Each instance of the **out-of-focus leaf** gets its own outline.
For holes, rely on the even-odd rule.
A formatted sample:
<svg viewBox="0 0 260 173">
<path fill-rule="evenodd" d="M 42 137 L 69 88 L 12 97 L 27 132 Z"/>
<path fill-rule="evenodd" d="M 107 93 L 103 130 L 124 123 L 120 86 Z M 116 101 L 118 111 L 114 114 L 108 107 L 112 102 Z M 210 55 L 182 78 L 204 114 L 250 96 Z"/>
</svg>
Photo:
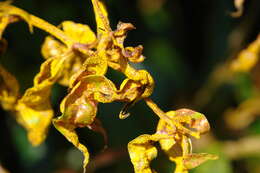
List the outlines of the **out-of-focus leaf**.
<svg viewBox="0 0 260 173">
<path fill-rule="evenodd" d="M 245 0 L 234 0 L 234 4 L 236 8 L 237 11 L 232 13 L 231 14 L 232 17 L 240 17 L 242 15 L 244 7 L 243 5 L 244 5 Z"/>
<path fill-rule="evenodd" d="M 258 36 L 256 40 L 250 44 L 247 48 L 241 51 L 238 55 L 238 57 L 231 62 L 231 67 L 230 65 L 231 70 L 232 70 L 236 72 L 246 72 L 251 70 L 256 64 L 258 62 L 260 50 L 260 36 Z"/>
<path fill-rule="evenodd" d="M 218 159 L 213 162 L 207 162 L 203 164 L 198 167 L 197 167 L 190 171 L 193 173 L 208 173 L 209 171 L 213 173 L 230 173 L 234 172 L 232 170 L 231 163 L 230 159 L 226 156 L 221 145 L 215 143 L 211 143 L 206 150 L 204 147 L 203 151 L 206 152 L 217 154 L 219 156 Z"/>
<path fill-rule="evenodd" d="M 9 171 L 7 171 L 4 167 L 3 169 L 2 165 L 0 165 L 0 173 L 9 173 Z"/>
<path fill-rule="evenodd" d="M 254 136 L 249 136 L 243 137 L 237 140 L 230 141 L 226 141 L 223 146 L 223 150 L 228 157 L 233 160 L 234 159 L 246 158 L 251 157 L 258 156 L 260 153 L 260 136 L 258 135 L 252 135 Z"/>
<path fill-rule="evenodd" d="M 255 96 L 248 99 L 241 103 L 240 104 L 237 108 L 233 109 L 228 109 L 225 113 L 225 120 L 226 122 L 230 129 L 231 128 L 237 130 L 246 128 L 247 127 L 251 124 L 260 113 L 260 98 L 259 96 Z"/>
</svg>

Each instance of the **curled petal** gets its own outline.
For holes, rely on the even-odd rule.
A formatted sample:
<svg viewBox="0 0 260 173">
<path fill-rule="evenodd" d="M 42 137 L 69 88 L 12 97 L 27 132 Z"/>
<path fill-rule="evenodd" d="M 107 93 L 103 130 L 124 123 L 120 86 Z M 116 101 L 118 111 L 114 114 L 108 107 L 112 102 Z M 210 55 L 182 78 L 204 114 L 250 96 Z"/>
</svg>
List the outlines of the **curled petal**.
<svg viewBox="0 0 260 173">
<path fill-rule="evenodd" d="M 0 102 L 2 107 L 6 110 L 13 110 L 19 95 L 19 86 L 18 82 L 14 76 L 7 71 L 6 71 L 2 65 L 0 65 Z"/>
<path fill-rule="evenodd" d="M 176 114 L 173 118 L 174 120 L 179 122 L 182 123 L 186 124 L 186 126 L 192 130 L 193 130 L 201 134 L 203 134 L 209 131 L 210 127 L 208 122 L 205 116 L 202 114 L 189 109 L 178 109 L 177 111 L 176 109 Z"/>
<path fill-rule="evenodd" d="M 117 92 L 118 96 L 118 100 L 126 102 L 128 102 L 123 108 L 120 112 L 119 117 L 120 119 L 124 119 L 131 115 L 128 113 L 128 109 L 132 106 L 139 100 L 140 100 L 142 95 L 145 90 L 145 89 L 140 83 L 129 79 L 125 79 L 122 83 L 119 90 Z"/>
<path fill-rule="evenodd" d="M 124 48 L 124 41 L 127 35 L 127 33 L 130 29 L 131 30 L 136 28 L 130 23 L 127 23 L 119 22 L 117 26 L 117 30 L 114 31 L 113 34 L 115 38 L 115 40 L 114 44 L 121 48 L 122 50 L 122 55 L 130 61 L 135 63 L 139 63 L 143 61 L 146 58 L 142 55 L 143 47 L 140 45 L 136 47 L 128 47 Z"/>
<path fill-rule="evenodd" d="M 154 88 L 154 81 L 151 75 L 145 70 L 137 70 L 133 68 L 128 64 L 127 64 L 123 72 L 128 78 L 135 81 L 139 81 L 143 86 L 145 89 L 141 97 L 141 98 L 145 98 L 149 97 L 152 93 Z"/>
<path fill-rule="evenodd" d="M 120 86 L 120 88 L 118 92 L 118 93 L 123 101 L 131 102 L 132 101 L 140 98 L 144 91 L 144 86 L 143 88 L 141 84 L 139 83 L 141 82 L 137 82 L 130 79 L 125 79 Z"/>
<path fill-rule="evenodd" d="M 114 36 L 116 41 L 114 44 L 115 44 L 121 48 L 123 49 L 124 47 L 124 41 L 127 35 L 128 31 L 135 29 L 134 25 L 130 24 L 132 23 L 127 23 L 119 22 L 117 26 L 117 28 L 113 33 Z"/>
<path fill-rule="evenodd" d="M 87 127 L 93 130 L 101 133 L 104 137 L 105 143 L 107 142 L 107 137 L 106 132 L 102 126 L 101 122 L 96 119 L 97 107 L 98 102 L 112 102 L 116 97 L 116 88 L 112 82 L 107 79 L 103 76 L 94 75 L 90 75 L 83 78 L 74 86 L 70 92 L 64 99 L 62 102 L 61 107 L 62 116 L 59 117 L 53 121 L 56 128 L 75 146 L 82 151 L 85 157 L 84 164 L 85 169 L 88 162 L 88 154 L 87 150 L 85 146 L 79 143 L 77 134 L 74 129 L 78 127 Z"/>
<path fill-rule="evenodd" d="M 64 60 L 71 54 L 69 52 L 60 57 L 56 57 L 47 59 L 41 66 L 40 72 L 36 76 L 34 79 L 34 87 L 27 89 L 25 93 L 21 99 L 19 99 L 15 109 L 17 116 L 17 120 L 21 125 L 27 129 L 28 133 L 28 137 L 30 141 L 33 145 L 38 145 L 42 143 L 46 136 L 47 131 L 52 119 L 53 115 L 53 111 L 51 107 L 50 98 L 51 88 L 58 78 L 63 65 Z"/>
<path fill-rule="evenodd" d="M 150 163 L 153 159 L 157 157 L 157 150 L 155 146 L 153 146 L 154 141 L 153 140 L 153 136 L 151 135 L 142 135 L 129 142 L 128 147 L 128 149 L 131 161 L 134 167 L 135 173 L 151 173 L 155 172 L 150 168 Z"/>
<path fill-rule="evenodd" d="M 66 114 L 63 115 L 69 118 L 69 119 L 72 118 L 75 122 L 80 123 L 83 125 L 90 125 L 93 121 L 95 117 L 96 113 L 96 111 L 97 101 L 105 103 L 114 101 L 117 97 L 116 92 L 116 88 L 112 82 L 107 79 L 104 76 L 90 75 L 86 77 L 81 79 L 73 88 L 69 94 L 65 97 L 61 105 L 61 112 Z"/>
<path fill-rule="evenodd" d="M 184 135 L 190 135 L 199 138 L 201 133 L 202 134 L 208 132 L 210 127 L 208 122 L 206 118 L 203 114 L 187 109 L 180 109 L 176 111 L 170 111 L 165 114 L 172 120 L 170 121 L 175 124 L 175 128 L 172 127 L 169 123 L 169 121 L 165 121 L 165 119 L 160 119 L 160 120 L 157 127 L 157 132 L 162 133 L 166 133 L 170 134 L 175 132 L 173 131 L 178 131 L 178 132 L 183 134 Z"/>
<path fill-rule="evenodd" d="M 107 71 L 108 66 L 107 63 L 106 58 L 98 55 L 96 54 L 94 54 L 86 59 L 80 70 L 71 77 L 70 82 L 70 88 L 71 88 L 79 81 L 83 78 L 89 75 L 104 75 Z"/>
<path fill-rule="evenodd" d="M 78 135 L 76 134 L 75 127 L 73 125 L 66 123 L 62 120 L 62 116 L 59 118 L 57 118 L 53 120 L 53 124 L 57 130 L 65 136 L 68 141 L 69 141 L 77 148 L 83 153 L 84 157 L 83 165 L 84 171 L 84 173 L 86 172 L 86 168 L 89 161 L 89 154 L 88 150 L 84 145 L 79 142 Z"/>
<path fill-rule="evenodd" d="M 78 54 L 74 52 L 72 52 L 71 56 L 69 56 L 65 59 L 61 73 L 58 80 L 56 81 L 60 84 L 65 86 L 69 86 L 70 80 L 72 76 L 79 72 L 79 71 L 82 67 L 83 62 L 86 60 L 86 57 Z M 47 36 L 42 46 L 42 53 L 45 59 L 49 59 L 48 58 L 60 56 L 60 55 L 65 53 L 68 49 L 66 46 L 57 40 L 50 36 Z"/>
<path fill-rule="evenodd" d="M 0 14 L 0 39 L 2 39 L 2 35 L 5 29 L 9 23 L 9 17 L 7 16 L 2 16 L 2 18 Z"/>
<path fill-rule="evenodd" d="M 44 58 L 47 59 L 53 57 L 58 56 L 62 54 L 66 51 L 66 46 L 57 40 L 50 36 L 47 36 L 44 41 L 41 48 L 41 52 Z"/>
<path fill-rule="evenodd" d="M 145 58 L 142 54 L 143 48 L 144 47 L 140 45 L 136 47 L 127 47 L 122 51 L 124 52 L 122 52 L 125 57 L 129 59 L 129 61 L 136 63 L 138 63 L 143 62 Z"/>
<path fill-rule="evenodd" d="M 114 32 L 114 36 L 117 37 L 122 37 L 126 36 L 127 32 L 131 30 L 136 29 L 133 24 L 129 23 L 126 23 L 120 22 L 117 24 L 117 28 Z"/>
</svg>

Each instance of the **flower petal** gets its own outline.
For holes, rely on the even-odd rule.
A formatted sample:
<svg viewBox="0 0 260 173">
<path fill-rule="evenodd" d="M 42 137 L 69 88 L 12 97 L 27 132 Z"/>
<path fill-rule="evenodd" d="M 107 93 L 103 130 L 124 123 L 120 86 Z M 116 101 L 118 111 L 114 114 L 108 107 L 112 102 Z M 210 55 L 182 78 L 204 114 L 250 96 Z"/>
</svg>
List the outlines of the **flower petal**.
<svg viewBox="0 0 260 173">
<path fill-rule="evenodd" d="M 204 153 L 201 153 L 197 154 L 190 154 L 185 156 L 183 161 L 185 166 L 185 168 L 190 169 L 192 169 L 209 160 L 214 160 L 218 159 L 218 156 L 210 154 Z"/>
<path fill-rule="evenodd" d="M 155 172 L 151 170 L 150 166 L 150 162 L 157 157 L 157 150 L 155 146 L 153 146 L 154 140 L 153 142 L 153 137 L 154 136 L 145 134 L 139 136 L 130 142 L 128 144 L 128 149 L 131 161 L 134 167 L 135 173 L 151 173 Z"/>
<path fill-rule="evenodd" d="M 27 129 L 28 133 L 28 137 L 30 141 L 33 145 L 37 145 L 41 144 L 44 140 L 53 115 L 53 109 L 52 111 L 50 100 L 51 88 L 58 78 L 64 62 L 67 57 L 70 56 L 70 52 L 69 52 L 59 57 L 50 58 L 45 61 L 41 66 L 40 72 L 36 76 L 34 79 L 34 86 L 26 90 L 25 93 L 21 99 L 19 99 L 15 109 L 17 113 L 17 120 L 21 125 Z"/>
<path fill-rule="evenodd" d="M 64 32 L 76 42 L 84 44 L 88 44 L 92 43 L 97 40 L 96 39 L 95 33 L 92 31 L 88 25 L 80 24 L 81 23 L 76 23 L 72 21 L 65 21 L 61 24 L 64 31 Z"/>
<path fill-rule="evenodd" d="M 112 31 L 111 30 L 111 29 L 109 25 L 108 14 L 106 10 L 105 5 L 99 0 L 91 0 L 93 5 L 96 21 L 97 25 L 97 29 L 98 35 L 101 34 L 106 34 Z"/>
<path fill-rule="evenodd" d="M 2 65 L 0 65 L 0 103 L 2 107 L 6 110 L 13 110 L 19 95 L 19 86 L 18 82 L 14 76 L 7 71 L 6 71 Z"/>
</svg>

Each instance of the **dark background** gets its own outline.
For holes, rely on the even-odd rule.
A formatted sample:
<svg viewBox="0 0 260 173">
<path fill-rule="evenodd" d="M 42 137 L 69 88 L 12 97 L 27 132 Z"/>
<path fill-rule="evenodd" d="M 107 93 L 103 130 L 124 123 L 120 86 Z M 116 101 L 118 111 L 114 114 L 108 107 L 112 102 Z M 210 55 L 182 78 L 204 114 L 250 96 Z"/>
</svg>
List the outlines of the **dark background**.
<svg viewBox="0 0 260 173">
<path fill-rule="evenodd" d="M 223 113 L 227 108 L 236 106 L 243 100 L 250 97 L 253 81 L 248 73 L 237 75 L 233 82 L 226 81 L 215 89 L 208 100 L 200 103 L 201 98 L 197 98 L 198 92 L 206 84 L 211 74 L 217 66 L 235 57 L 237 53 L 255 39 L 260 29 L 260 0 L 246 0 L 243 15 L 238 18 L 232 18 L 230 14 L 235 8 L 232 0 L 110 0 L 105 0 L 111 21 L 111 26 L 114 30 L 118 21 L 129 22 L 135 25 L 137 29 L 129 33 L 125 45 L 134 46 L 141 44 L 144 46 L 144 53 L 146 60 L 137 67 L 146 69 L 151 73 L 157 83 L 152 97 L 164 111 L 186 107 L 204 113 L 207 117 L 211 125 L 211 138 L 214 138 L 213 142 L 205 137 L 205 147 L 198 147 L 198 151 L 218 154 L 221 158 L 217 161 L 211 161 L 190 172 L 199 173 L 226 173 L 259 172 L 260 155 L 248 156 L 236 159 L 229 158 L 223 150 L 222 147 L 226 141 L 233 140 L 252 134 L 256 135 L 260 133 L 260 123 L 257 119 L 249 128 L 241 132 L 229 130 L 223 120 Z M 82 156 L 52 125 L 45 143 L 35 149 L 28 143 L 24 129 L 17 124 L 12 116 L 1 109 L 0 124 L 0 163 L 12 173 L 54 172 L 65 173 L 81 172 Z M 130 110 L 131 116 L 124 120 L 119 120 L 118 113 L 122 107 L 121 103 L 100 104 L 98 115 L 108 132 L 109 138 L 109 149 L 102 153 L 103 141 L 100 135 L 85 129 L 79 129 L 80 139 L 88 148 L 94 161 L 90 164 L 93 170 L 98 173 L 111 173 L 134 172 L 126 151 L 126 146 L 129 141 L 142 134 L 152 134 L 155 130 L 158 119 L 141 100 Z M 40 54 L 41 44 L 47 34 L 35 28 L 34 34 L 30 34 L 27 25 L 23 22 L 10 25 L 4 34 L 9 43 L 7 52 L 0 59 L 1 63 L 12 73 L 16 76 L 20 83 L 22 92 L 33 84 L 32 79 L 39 70 L 40 65 L 44 60 Z M 90 0 L 47 0 L 43 1 L 37 0 L 14 0 L 13 4 L 56 25 L 65 20 L 71 20 L 89 25 L 95 32 L 95 23 Z M 159 156 L 152 164 L 155 169 L 161 173 L 173 172 L 175 166 L 160 152 Z M 56 111 L 56 116 L 59 116 L 59 103 L 66 94 L 66 89 L 56 84 L 53 89 L 52 102 L 53 106 Z M 108 73 L 108 78 L 119 84 L 124 77 L 111 69 Z"/>
</svg>

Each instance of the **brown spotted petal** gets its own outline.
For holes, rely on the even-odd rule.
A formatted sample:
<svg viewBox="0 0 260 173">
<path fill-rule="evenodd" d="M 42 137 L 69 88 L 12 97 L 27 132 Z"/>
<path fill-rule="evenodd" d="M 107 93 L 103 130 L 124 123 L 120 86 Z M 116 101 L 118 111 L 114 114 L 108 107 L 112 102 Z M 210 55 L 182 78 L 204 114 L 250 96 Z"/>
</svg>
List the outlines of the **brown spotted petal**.
<svg viewBox="0 0 260 173">
<path fill-rule="evenodd" d="M 128 150 L 132 164 L 133 164 L 135 173 L 151 173 L 155 172 L 150 168 L 150 162 L 157 157 L 157 150 L 155 146 L 152 144 L 156 141 L 153 141 L 153 137 L 154 136 L 145 134 L 139 136 L 130 142 L 128 144 Z"/>
<path fill-rule="evenodd" d="M 70 80 L 70 85 L 69 83 L 70 88 L 71 88 L 81 80 L 81 79 L 86 77 L 90 75 L 104 75 L 107 71 L 108 66 L 107 63 L 105 55 L 99 54 L 93 54 L 93 55 L 87 58 L 79 70 L 73 75 L 72 76 Z"/>
<path fill-rule="evenodd" d="M 136 47 L 127 47 L 123 50 L 122 51 L 122 52 L 124 56 L 125 57 L 130 61 L 134 63 L 138 63 L 143 62 L 145 58 L 142 54 L 143 50 L 143 46 L 141 45 L 140 45 Z"/>
<path fill-rule="evenodd" d="M 192 154 L 186 155 L 183 160 L 183 161 L 185 168 L 190 169 L 192 169 L 196 167 L 209 160 L 214 160 L 218 159 L 218 156 L 210 154 L 204 153 L 200 153 L 198 154 Z"/>
<path fill-rule="evenodd" d="M 108 15 L 105 5 L 99 0 L 91 0 L 92 2 L 93 7 L 94 9 L 95 17 L 97 25 L 97 31 L 98 35 L 104 35 L 102 36 L 109 34 L 110 31 L 111 33 L 111 29 L 109 24 Z"/>
<path fill-rule="evenodd" d="M 79 142 L 78 136 L 75 129 L 79 127 L 87 127 L 95 131 L 100 132 L 104 137 L 106 143 L 107 139 L 106 133 L 102 126 L 102 124 L 96 119 L 97 107 L 98 102 L 102 102 L 105 103 L 114 101 L 116 98 L 116 88 L 113 83 L 103 76 L 94 75 L 90 75 L 83 78 L 75 85 L 67 96 L 63 100 L 60 107 L 62 114 L 60 117 L 54 119 L 53 123 L 56 129 L 60 131 L 67 139 L 70 142 L 81 151 L 84 155 L 84 169 L 86 168 L 89 158 L 89 154 L 87 149 L 84 145 Z"/>
<path fill-rule="evenodd" d="M 114 101 L 117 97 L 116 92 L 116 88 L 114 84 L 104 76 L 92 75 L 90 75 L 86 77 L 81 79 L 73 88 L 70 93 L 66 96 L 62 102 L 61 107 L 61 111 L 67 119 L 73 120 L 75 124 L 90 125 L 93 121 L 95 119 L 97 108 L 97 102 L 101 102 L 105 103 Z"/>
<path fill-rule="evenodd" d="M 65 21 L 63 22 L 62 22 L 61 26 L 65 34 L 71 38 L 76 43 L 73 45 L 75 49 L 76 47 L 74 54 L 69 58 L 67 58 L 64 64 L 63 68 L 62 73 L 58 81 L 61 85 L 68 86 L 69 86 L 70 80 L 73 75 L 81 70 L 83 62 L 88 58 L 88 56 L 76 51 L 80 51 L 82 49 L 88 49 L 89 45 L 91 45 L 95 43 L 96 39 L 96 37 L 94 33 L 89 27 L 89 26 L 78 23 L 77 23 L 70 21 Z M 45 40 L 42 47 L 42 53 L 45 58 L 46 59 L 50 57 L 58 56 L 58 55 L 63 53 L 69 49 L 64 44 L 57 40 L 56 40 L 52 37 L 48 36 Z"/>
<path fill-rule="evenodd" d="M 136 47 L 128 47 L 124 48 L 124 41 L 127 35 L 128 31 L 135 29 L 135 28 L 131 23 L 127 23 L 119 22 L 117 26 L 117 28 L 113 33 L 115 40 L 114 44 L 121 48 L 122 54 L 122 55 L 130 61 L 136 63 L 142 62 L 145 58 L 142 54 L 143 48 L 144 47 L 140 45 Z"/>
<path fill-rule="evenodd" d="M 120 86 L 120 89 L 118 91 L 118 95 L 120 95 L 120 98 L 122 101 L 129 102 L 139 99 L 141 99 L 140 98 L 144 91 L 144 89 L 140 83 L 141 82 L 134 81 L 130 79 L 125 79 Z"/>
<path fill-rule="evenodd" d="M 73 52 L 73 53 L 71 56 L 67 57 L 64 63 L 61 73 L 57 82 L 62 85 L 65 86 L 69 86 L 69 84 L 71 77 L 77 73 L 82 67 L 82 65 L 86 58 L 86 56 Z M 41 51 L 44 58 L 47 59 L 51 57 L 55 57 L 60 55 L 66 52 L 68 49 L 66 46 L 59 41 L 50 36 L 47 36 L 45 39 L 44 43 L 43 43 Z"/>
<path fill-rule="evenodd" d="M 202 114 L 189 109 L 179 109 L 175 111 L 177 112 L 176 113 L 175 117 L 173 117 L 176 122 L 177 120 L 180 124 L 181 123 L 185 124 L 186 127 L 193 131 L 197 132 L 201 134 L 203 134 L 209 131 L 210 127 L 206 117 Z"/>
<path fill-rule="evenodd" d="M 117 26 L 117 28 L 113 33 L 113 34 L 115 38 L 116 42 L 115 44 L 121 48 L 124 48 L 124 41 L 127 35 L 128 31 L 135 29 L 134 25 L 130 24 L 132 23 L 127 23 L 119 22 Z"/>
<path fill-rule="evenodd" d="M 124 106 L 120 112 L 119 117 L 120 119 L 124 119 L 131 115 L 128 113 L 128 109 L 134 105 L 135 103 L 141 99 L 141 97 L 145 90 L 145 88 L 144 86 L 140 84 L 140 82 L 129 79 L 125 79 L 122 83 L 119 90 L 117 92 L 118 96 L 118 100 L 125 102 L 127 102 Z"/>
</svg>

